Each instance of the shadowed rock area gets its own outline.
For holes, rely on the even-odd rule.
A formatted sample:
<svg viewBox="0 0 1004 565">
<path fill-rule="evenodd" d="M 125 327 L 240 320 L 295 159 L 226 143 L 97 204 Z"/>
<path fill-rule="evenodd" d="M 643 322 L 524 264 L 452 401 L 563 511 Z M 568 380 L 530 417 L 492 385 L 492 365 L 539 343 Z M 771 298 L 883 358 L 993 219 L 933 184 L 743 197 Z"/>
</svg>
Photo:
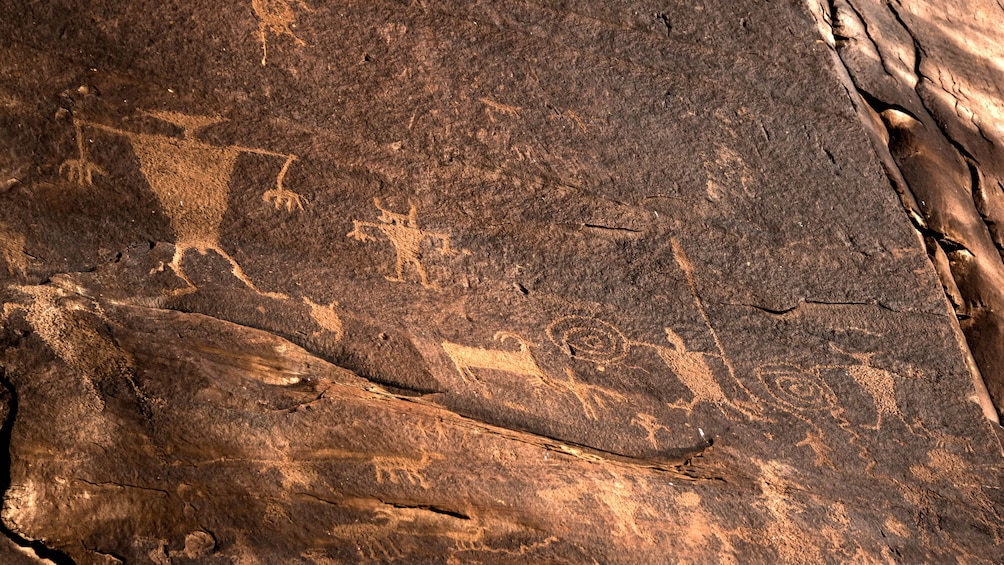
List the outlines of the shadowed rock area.
<svg viewBox="0 0 1004 565">
<path fill-rule="evenodd" d="M 249 0 L 176 2 L 0 1 L 0 411 L 1 562 L 8 563 L 708 563 L 1002 562 L 1002 472 L 1000 315 L 1004 275 L 996 210 L 1002 206 L 1000 52 L 994 41 L 1004 9 L 995 3 L 839 1 L 555 1 L 443 2 Z"/>
</svg>

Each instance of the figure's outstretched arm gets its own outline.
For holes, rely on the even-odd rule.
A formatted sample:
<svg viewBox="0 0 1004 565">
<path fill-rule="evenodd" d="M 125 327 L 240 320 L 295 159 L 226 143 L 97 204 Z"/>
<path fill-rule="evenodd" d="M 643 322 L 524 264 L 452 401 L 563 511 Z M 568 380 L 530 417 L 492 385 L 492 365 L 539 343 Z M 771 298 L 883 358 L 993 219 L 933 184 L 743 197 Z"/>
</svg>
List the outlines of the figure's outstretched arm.
<svg viewBox="0 0 1004 565">
<path fill-rule="evenodd" d="M 441 247 L 440 252 L 444 255 L 453 255 L 456 251 L 451 247 L 450 240 L 450 236 L 445 234 L 437 234 L 432 235 L 441 242 Z"/>
<path fill-rule="evenodd" d="M 83 135 L 83 126 L 87 125 L 94 128 L 121 134 L 125 132 L 104 125 L 77 119 L 74 115 L 73 122 L 78 152 L 78 158 L 65 160 L 59 167 L 59 173 L 66 175 L 71 182 L 77 182 L 80 186 L 93 185 L 93 178 L 95 173 L 107 176 L 107 172 L 102 168 L 89 160 L 86 142 Z"/>
<path fill-rule="evenodd" d="M 363 242 L 376 240 L 373 236 L 367 235 L 362 228 L 368 227 L 379 228 L 380 226 L 376 224 L 357 220 L 353 220 L 354 229 L 345 236 L 351 237 L 359 241 L 363 241 Z"/>
<path fill-rule="evenodd" d="M 283 154 L 265 150 L 246 148 L 237 146 L 236 149 L 245 152 L 269 156 L 282 157 L 286 159 L 277 177 L 276 189 L 270 189 L 264 192 L 262 198 L 263 202 L 273 203 L 276 210 L 285 207 L 288 212 L 293 212 L 296 210 L 304 211 L 304 204 L 309 204 L 308 200 L 298 193 L 285 189 L 283 185 L 285 177 L 292 163 L 297 160 L 297 156 L 293 154 Z"/>
</svg>

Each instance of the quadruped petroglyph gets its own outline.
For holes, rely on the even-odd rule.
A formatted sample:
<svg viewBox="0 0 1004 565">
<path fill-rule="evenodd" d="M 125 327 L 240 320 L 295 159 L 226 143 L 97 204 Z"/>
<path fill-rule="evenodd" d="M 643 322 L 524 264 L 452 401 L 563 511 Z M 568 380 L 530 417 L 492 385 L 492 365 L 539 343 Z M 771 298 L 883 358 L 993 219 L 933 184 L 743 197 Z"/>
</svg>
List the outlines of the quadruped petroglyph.
<svg viewBox="0 0 1004 565">
<path fill-rule="evenodd" d="M 83 131 L 85 127 L 125 137 L 129 140 L 140 163 L 140 169 L 169 219 L 176 237 L 174 256 L 168 267 L 187 284 L 187 288 L 179 290 L 177 294 L 193 292 L 198 289 L 181 267 L 185 251 L 195 250 L 204 255 L 211 249 L 229 262 L 234 276 L 252 290 L 269 297 L 288 298 L 282 293 L 263 293 L 252 283 L 236 260 L 219 245 L 219 229 L 224 215 L 229 207 L 230 182 L 238 155 L 246 153 L 282 158 L 284 162 L 276 178 L 276 188 L 264 191 L 263 200 L 287 211 L 303 210 L 304 197 L 285 188 L 283 182 L 291 164 L 297 159 L 296 155 L 238 146 L 217 146 L 208 144 L 195 138 L 197 130 L 225 121 L 222 117 L 193 115 L 166 111 L 151 111 L 144 114 L 180 127 L 183 131 L 182 138 L 128 131 L 73 116 L 79 158 L 65 161 L 59 169 L 71 180 L 83 185 L 93 183 L 95 174 L 108 175 L 104 169 L 90 161 Z"/>
<path fill-rule="evenodd" d="M 288 0 L 252 0 L 252 8 L 259 23 L 257 34 L 261 44 L 263 55 L 261 61 L 262 66 L 266 65 L 268 52 L 267 39 L 268 33 L 273 33 L 278 37 L 285 36 L 289 37 L 299 46 L 305 46 L 306 42 L 299 37 L 293 30 L 295 26 L 295 14 Z M 298 0 L 297 4 L 306 11 L 311 12 L 312 8 L 302 0 Z"/>
<path fill-rule="evenodd" d="M 449 235 L 427 231 L 419 227 L 416 206 L 412 204 L 407 215 L 393 212 L 383 207 L 379 198 L 374 198 L 374 205 L 380 212 L 377 223 L 353 220 L 354 229 L 346 235 L 362 242 L 372 241 L 376 238 L 366 233 L 365 228 L 377 229 L 394 245 L 396 253 L 395 277 L 385 277 L 388 281 L 405 282 L 405 268 L 410 265 L 416 272 L 423 287 L 436 289 L 436 285 L 430 282 L 427 271 L 422 262 L 421 244 L 427 239 L 440 242 L 440 254 L 447 256 L 455 254 L 451 247 Z"/>
<path fill-rule="evenodd" d="M 465 381 L 479 381 L 474 370 L 481 369 L 496 370 L 545 380 L 546 376 L 539 366 L 529 349 L 527 341 L 519 335 L 507 332 L 497 332 L 494 337 L 497 341 L 504 342 L 509 339 L 518 343 L 518 349 L 514 351 L 503 349 L 485 349 L 444 341 L 441 346 L 453 362 L 457 370 Z"/>
</svg>

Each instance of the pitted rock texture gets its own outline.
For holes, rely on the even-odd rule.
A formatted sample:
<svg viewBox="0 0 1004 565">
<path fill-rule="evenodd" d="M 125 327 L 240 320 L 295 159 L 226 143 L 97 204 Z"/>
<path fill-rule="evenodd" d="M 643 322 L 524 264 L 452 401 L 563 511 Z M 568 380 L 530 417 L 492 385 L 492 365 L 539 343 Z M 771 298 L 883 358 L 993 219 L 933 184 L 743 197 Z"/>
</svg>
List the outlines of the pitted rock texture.
<svg viewBox="0 0 1004 565">
<path fill-rule="evenodd" d="M 556 562 L 563 563 L 943 561 L 1001 562 L 1002 450 L 999 430 L 923 237 L 945 246 L 918 202 L 920 234 L 901 204 L 925 170 L 909 150 L 878 151 L 858 108 L 840 44 L 825 33 L 839 7 L 787 2 L 329 2 L 259 1 L 101 4 L 55 0 L 42 4 L 0 3 L 0 183 L 0 277 L 5 466 L 2 521 L 12 560 L 32 557 L 62 563 Z M 905 105 L 881 109 L 889 124 L 910 112 Z M 908 146 L 917 130 L 907 122 L 896 138 Z"/>
</svg>

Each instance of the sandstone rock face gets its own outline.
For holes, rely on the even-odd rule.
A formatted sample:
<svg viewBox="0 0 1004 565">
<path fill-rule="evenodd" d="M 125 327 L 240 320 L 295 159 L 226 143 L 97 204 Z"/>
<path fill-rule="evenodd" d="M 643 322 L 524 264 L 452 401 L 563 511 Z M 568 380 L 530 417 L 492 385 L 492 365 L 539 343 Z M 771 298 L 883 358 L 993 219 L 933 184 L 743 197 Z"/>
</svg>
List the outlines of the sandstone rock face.
<svg viewBox="0 0 1004 565">
<path fill-rule="evenodd" d="M 846 4 L 731 2 L 300 2 L 277 0 L 98 3 L 56 0 L 41 4 L 0 3 L 0 140 L 1 414 L 4 562 L 129 563 L 553 562 L 557 563 L 1002 561 L 1000 430 L 942 285 L 955 280 L 957 307 L 994 284 L 992 222 L 959 213 L 959 194 L 923 187 L 949 183 L 985 154 L 931 141 L 930 102 L 871 93 L 863 104 L 847 95 L 868 75 L 833 24 Z M 941 278 L 903 205 L 911 197 L 934 254 L 951 272 Z M 888 100 L 880 122 L 861 123 L 874 100 Z M 985 374 L 994 350 L 973 350 Z"/>
</svg>

